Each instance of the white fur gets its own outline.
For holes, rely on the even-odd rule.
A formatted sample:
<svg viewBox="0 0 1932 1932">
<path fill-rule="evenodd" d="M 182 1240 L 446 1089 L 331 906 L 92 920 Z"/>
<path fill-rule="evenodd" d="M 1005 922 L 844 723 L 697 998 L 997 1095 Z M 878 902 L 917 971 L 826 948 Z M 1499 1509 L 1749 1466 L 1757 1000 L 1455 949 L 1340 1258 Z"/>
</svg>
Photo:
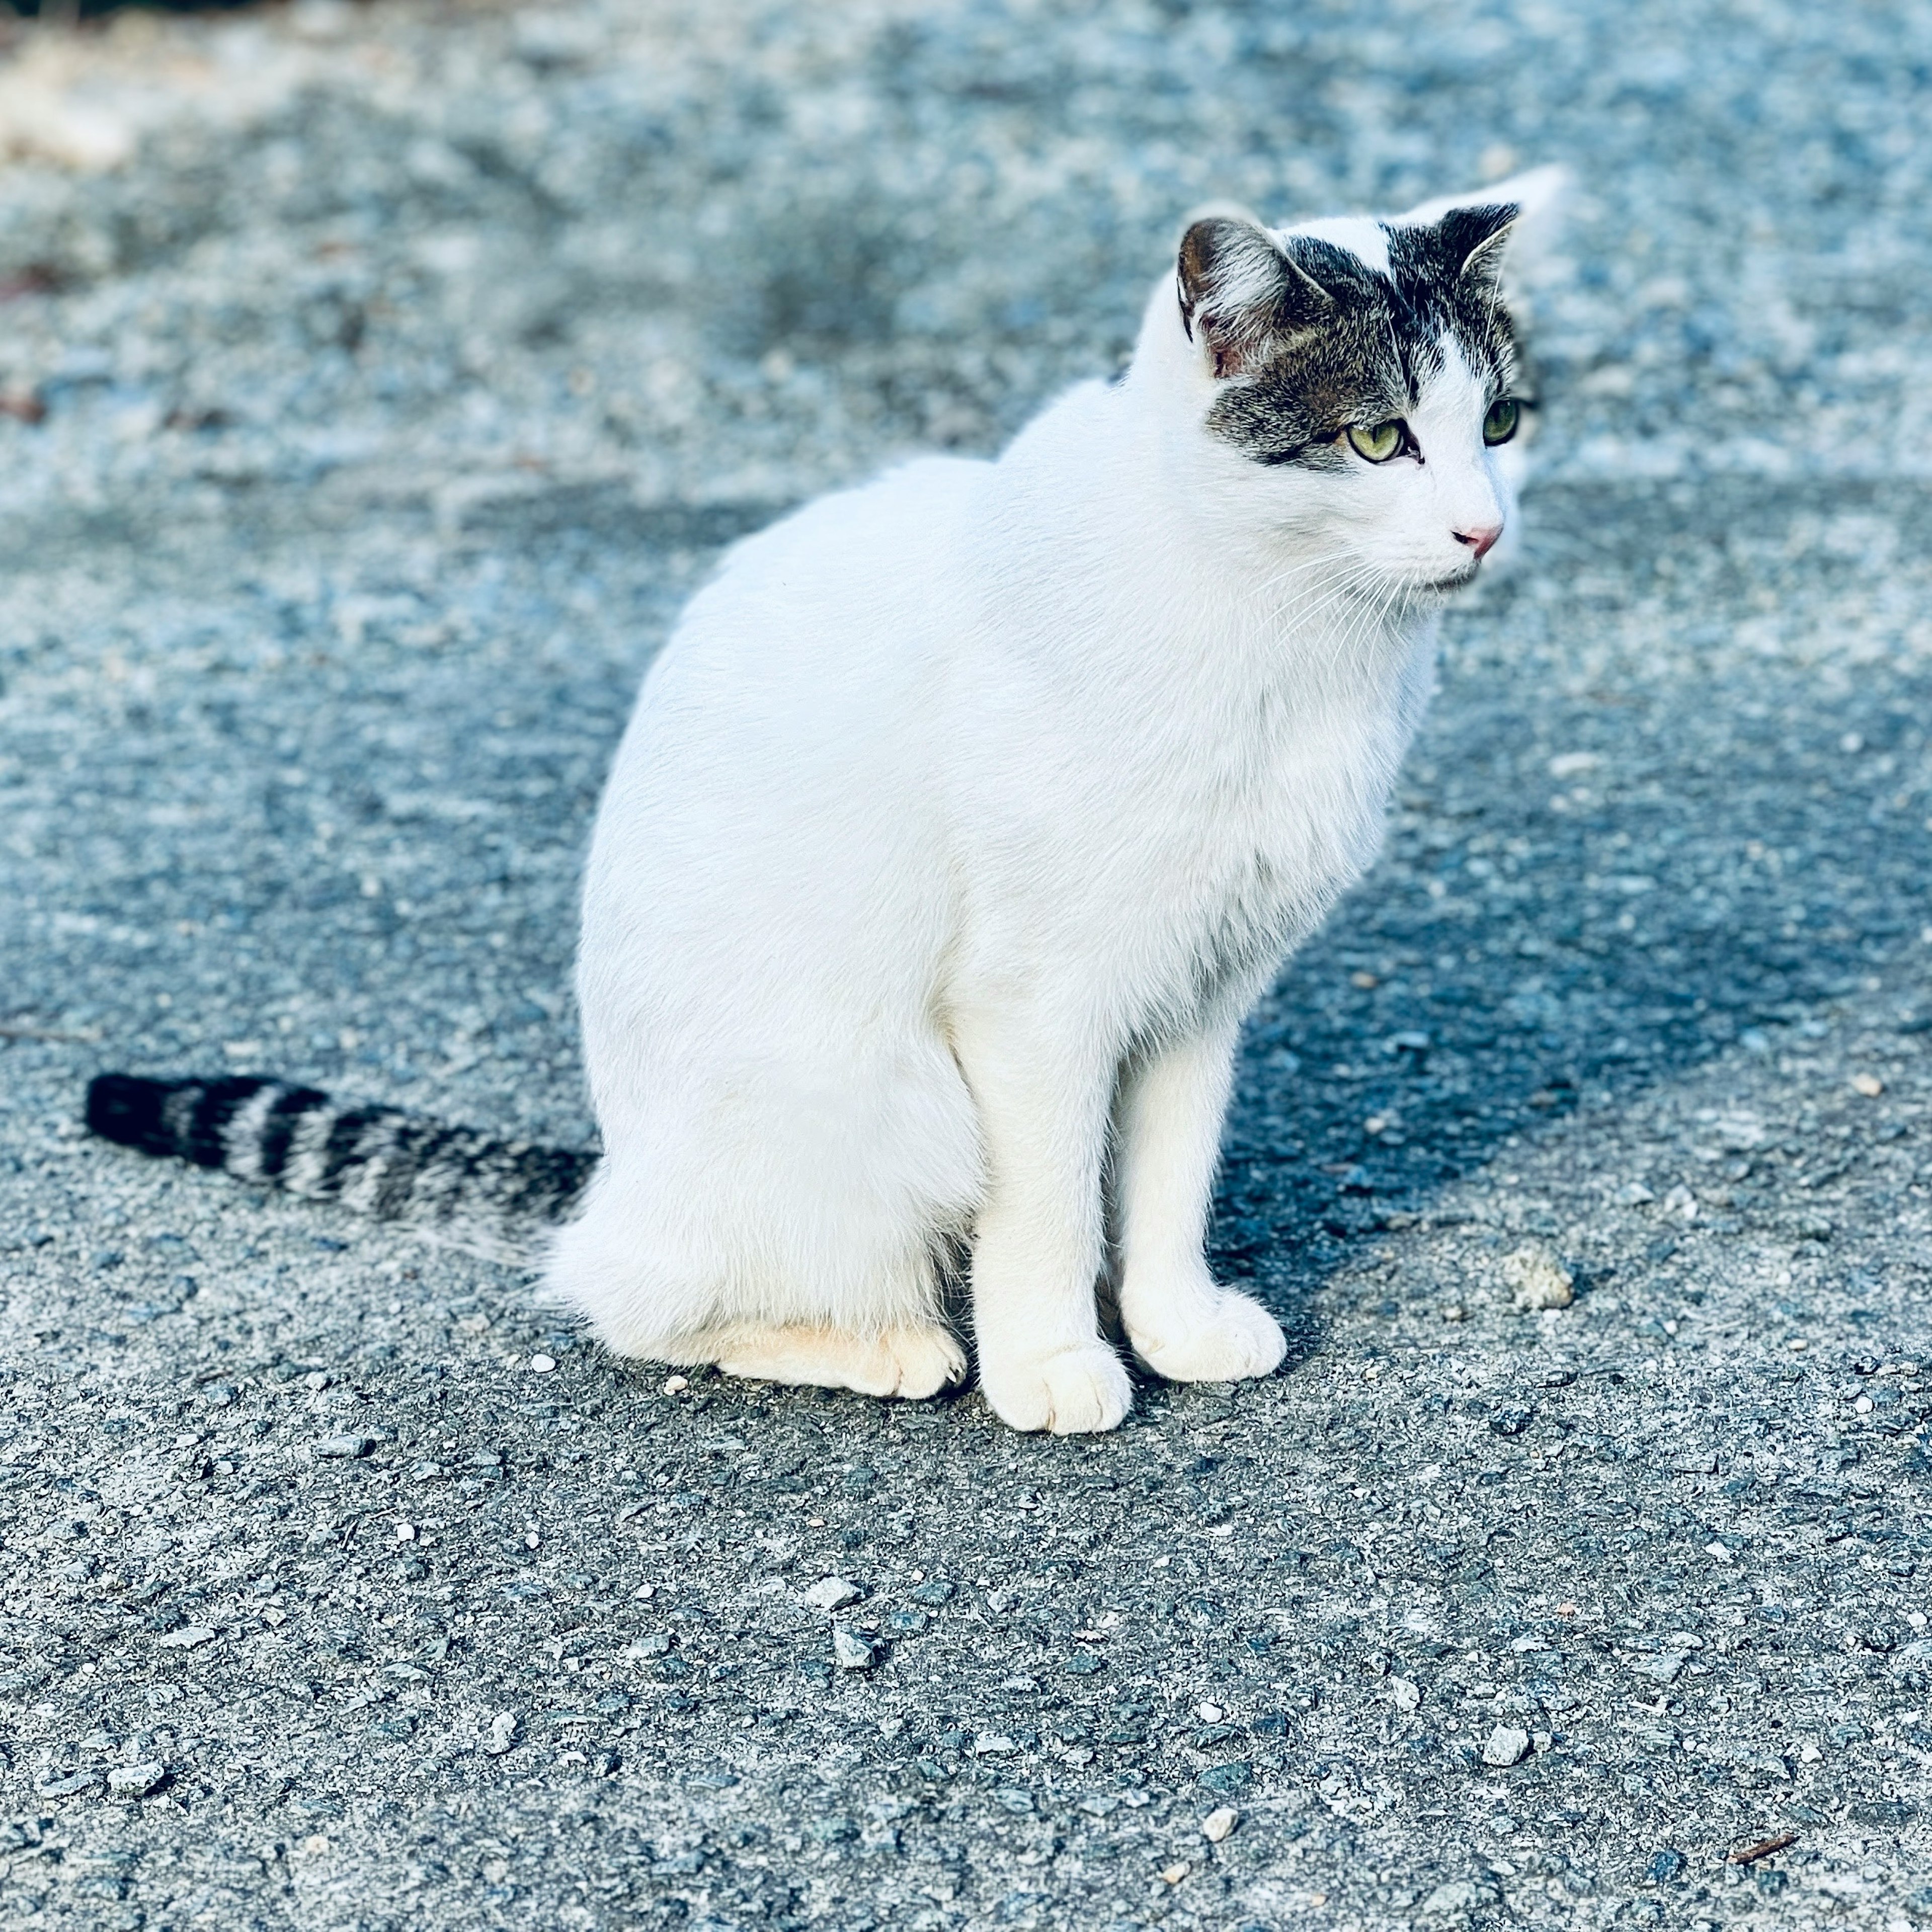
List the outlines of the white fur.
<svg viewBox="0 0 1932 1932">
<path fill-rule="evenodd" d="M 1239 1023 L 1280 965 L 1376 851 L 1387 791 L 1430 687 L 1436 586 L 1470 566 L 1455 530 L 1506 516 L 1508 494 L 1479 433 L 1484 399 L 1456 356 L 1412 418 L 1427 458 L 1326 474 L 1253 463 L 1203 428 L 1217 381 L 1182 326 L 1171 274 L 1154 291 L 1125 381 L 1078 386 L 1046 410 L 995 463 L 928 458 L 811 506 L 733 550 L 651 670 L 610 775 L 588 862 L 579 981 L 586 1059 L 606 1153 L 578 1217 L 556 1237 L 548 1280 L 620 1352 L 774 1378 L 928 1394 L 964 1369 L 938 1311 L 936 1264 L 947 1243 L 967 1238 L 982 1385 L 994 1410 L 1018 1428 L 1111 1428 L 1130 1406 L 1128 1377 L 1096 1327 L 1095 1286 L 1111 1268 L 1135 1351 L 1163 1375 L 1213 1379 L 1267 1372 L 1284 1349 L 1273 1318 L 1210 1278 L 1202 1242 Z M 1102 1196 L 1111 1166 L 1118 1198 L 1112 1252 Z"/>
<path fill-rule="evenodd" d="M 1387 232 L 1378 221 L 1366 217 L 1341 217 L 1325 218 L 1296 224 L 1292 232 L 1331 244 L 1353 254 L 1368 268 L 1378 274 L 1388 274 L 1390 267 Z"/>
</svg>

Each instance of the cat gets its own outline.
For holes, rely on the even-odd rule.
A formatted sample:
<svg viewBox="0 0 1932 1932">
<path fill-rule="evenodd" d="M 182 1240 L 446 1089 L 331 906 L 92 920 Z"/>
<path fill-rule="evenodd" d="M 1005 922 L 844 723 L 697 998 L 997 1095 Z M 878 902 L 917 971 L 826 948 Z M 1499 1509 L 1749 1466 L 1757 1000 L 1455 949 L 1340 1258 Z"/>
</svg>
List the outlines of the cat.
<svg viewBox="0 0 1932 1932">
<path fill-rule="evenodd" d="M 1202 1246 L 1238 1034 L 1245 1014 L 1378 849 L 1388 788 L 1430 693 L 1437 615 L 1510 524 L 1522 376 L 1505 284 L 1556 204 L 1562 176 L 1548 170 L 1384 220 L 1341 218 L 1278 231 L 1232 210 L 1194 220 L 1149 299 L 1124 373 L 1062 394 L 992 461 L 928 456 L 808 506 L 730 550 L 650 668 L 604 792 L 587 862 L 577 986 L 602 1158 L 510 1148 L 268 1081 L 96 1082 L 89 1123 L 109 1136 L 510 1248 L 544 1219 L 544 1284 L 617 1353 L 748 1378 L 925 1398 L 964 1377 L 967 1354 L 940 1310 L 947 1257 L 965 1256 L 980 1384 L 994 1412 L 1018 1430 L 1106 1431 L 1129 1413 L 1132 1382 L 1100 1327 L 1096 1292 L 1109 1282 L 1133 1356 L 1166 1378 L 1221 1382 L 1268 1374 L 1286 1350 L 1274 1317 L 1210 1274 Z"/>
</svg>

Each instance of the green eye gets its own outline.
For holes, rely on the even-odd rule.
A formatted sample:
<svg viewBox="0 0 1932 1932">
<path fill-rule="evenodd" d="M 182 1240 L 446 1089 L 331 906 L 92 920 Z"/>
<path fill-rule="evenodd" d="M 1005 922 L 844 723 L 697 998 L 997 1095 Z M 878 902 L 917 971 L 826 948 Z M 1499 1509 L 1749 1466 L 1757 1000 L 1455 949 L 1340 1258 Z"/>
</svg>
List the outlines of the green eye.
<svg viewBox="0 0 1932 1932">
<path fill-rule="evenodd" d="M 1514 436 L 1519 426 L 1521 406 L 1515 399 L 1504 398 L 1495 401 L 1490 407 L 1484 419 L 1483 434 L 1486 445 L 1493 446 L 1507 442 Z"/>
<path fill-rule="evenodd" d="M 1348 440 L 1356 452 L 1369 462 L 1378 464 L 1386 462 L 1400 452 L 1406 442 L 1406 425 L 1400 419 L 1393 419 L 1367 428 L 1352 426 L 1346 432 Z"/>
</svg>

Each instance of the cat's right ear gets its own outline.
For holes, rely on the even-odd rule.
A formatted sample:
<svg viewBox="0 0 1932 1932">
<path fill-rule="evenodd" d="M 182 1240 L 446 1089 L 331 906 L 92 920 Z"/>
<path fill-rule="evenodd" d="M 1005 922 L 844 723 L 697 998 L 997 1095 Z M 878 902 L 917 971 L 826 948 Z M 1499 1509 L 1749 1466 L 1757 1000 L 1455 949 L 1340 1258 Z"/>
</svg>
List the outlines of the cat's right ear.
<svg viewBox="0 0 1932 1932">
<path fill-rule="evenodd" d="M 1271 232 L 1250 218 L 1235 214 L 1210 214 L 1194 220 L 1181 240 L 1177 264 L 1177 296 L 1183 326 L 1217 380 L 1229 380 L 1249 372 L 1265 359 L 1271 346 L 1281 339 L 1321 326 L 1334 310 L 1334 297 L 1287 256 Z"/>
</svg>

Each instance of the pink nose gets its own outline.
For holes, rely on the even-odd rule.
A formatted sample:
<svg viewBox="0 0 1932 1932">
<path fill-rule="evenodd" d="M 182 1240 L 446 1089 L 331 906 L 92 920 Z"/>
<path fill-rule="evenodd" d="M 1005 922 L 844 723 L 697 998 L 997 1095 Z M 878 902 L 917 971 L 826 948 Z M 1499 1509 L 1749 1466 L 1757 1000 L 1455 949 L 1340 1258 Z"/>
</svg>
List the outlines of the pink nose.
<svg viewBox="0 0 1932 1932">
<path fill-rule="evenodd" d="M 1478 560 L 1480 559 L 1496 544 L 1503 530 L 1501 523 L 1472 526 L 1453 532 L 1456 541 L 1472 549 Z"/>
</svg>

